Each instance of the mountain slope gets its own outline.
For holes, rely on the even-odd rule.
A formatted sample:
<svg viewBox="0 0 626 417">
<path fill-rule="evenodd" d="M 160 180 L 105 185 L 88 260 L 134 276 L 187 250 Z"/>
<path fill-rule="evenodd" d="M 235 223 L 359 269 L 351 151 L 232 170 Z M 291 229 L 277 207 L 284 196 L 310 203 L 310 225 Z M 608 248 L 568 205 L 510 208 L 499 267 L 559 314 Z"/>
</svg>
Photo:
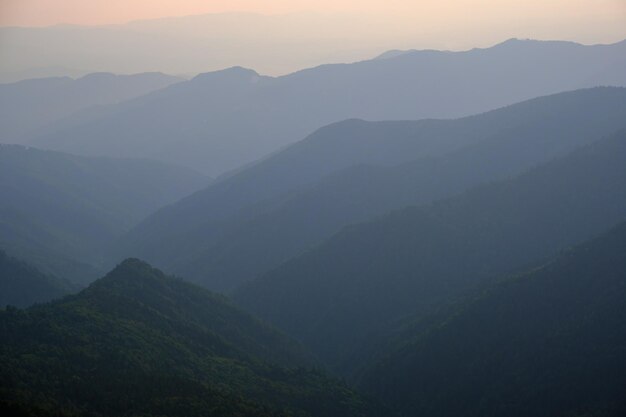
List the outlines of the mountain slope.
<svg viewBox="0 0 626 417">
<path fill-rule="evenodd" d="M 320 126 L 346 119 L 395 120 L 459 117 L 486 111 L 538 96 L 576 89 L 604 85 L 626 85 L 626 80 L 619 70 L 624 69 L 626 42 L 610 45 L 586 46 L 565 42 L 511 41 L 489 48 L 462 52 L 416 51 L 390 59 L 365 61 L 352 64 L 326 65 L 275 78 L 262 76 L 253 71 L 237 68 L 203 74 L 155 93 L 104 110 L 98 115 L 90 114 L 83 118 L 73 118 L 31 138 L 31 144 L 52 149 L 95 155 L 145 157 L 189 166 L 213 176 L 239 167 L 300 139 Z"/>
<path fill-rule="evenodd" d="M 187 254 L 196 248 L 211 244 L 223 231 L 264 211 L 264 204 L 272 205 L 275 200 L 280 201 L 283 195 L 304 186 L 312 184 L 331 172 L 361 163 L 393 165 L 416 158 L 438 155 L 477 141 L 486 126 L 478 126 L 469 133 L 458 124 L 432 120 L 413 122 L 368 122 L 357 120 L 349 120 L 321 128 L 302 141 L 250 166 L 217 180 L 208 187 L 156 213 L 145 220 L 127 235 L 121 244 L 127 252 L 153 262 L 160 262 L 159 266 L 167 266 L 170 260 Z M 469 121 L 472 126 L 480 124 Z"/>
<path fill-rule="evenodd" d="M 190 254 L 177 260 L 171 268 L 180 274 L 213 289 L 229 290 L 264 273 L 290 258 L 319 243 L 348 224 L 364 221 L 386 212 L 451 196 L 482 183 L 512 177 L 542 162 L 546 162 L 579 146 L 626 127 L 626 89 L 608 89 L 600 88 L 566 93 L 533 100 L 490 114 L 479 116 L 472 121 L 479 121 L 493 130 L 482 140 L 458 150 L 434 157 L 423 157 L 415 161 L 395 166 L 358 166 L 334 173 L 310 187 L 302 187 L 276 202 L 266 212 L 235 228 L 211 246 L 202 245 Z M 476 127 L 471 125 L 471 120 L 448 122 L 469 130 Z M 506 124 L 506 129 L 497 128 Z"/>
<path fill-rule="evenodd" d="M 126 260 L 111 272 L 77 295 L 23 311 L 11 309 L 0 313 L 0 330 L 2 334 L 0 396 L 5 407 L 21 409 L 28 414 L 37 415 L 41 409 L 63 414 L 92 416 L 143 415 L 195 416 L 204 415 L 276 416 L 291 415 L 316 416 L 368 416 L 365 403 L 345 386 L 316 372 L 292 367 L 309 363 L 297 346 L 267 326 L 235 308 L 222 297 L 165 275 L 139 260 Z"/>
<path fill-rule="evenodd" d="M 35 132 L 49 124 L 84 109 L 95 106 L 109 105 L 140 96 L 165 87 L 182 80 L 182 79 L 158 73 L 148 73 L 132 75 L 117 75 L 105 73 L 92 73 L 75 80 L 67 77 L 32 79 L 9 84 L 0 84 L 0 143 L 17 143 L 24 134 Z"/>
<path fill-rule="evenodd" d="M 273 323 L 305 343 L 331 364 L 347 372 L 351 371 L 350 359 L 357 347 L 392 321 L 406 315 L 425 312 L 431 307 L 493 276 L 536 262 L 562 248 L 587 239 L 626 218 L 626 133 L 623 132 L 539 167 L 515 179 L 481 187 L 456 198 L 393 213 L 371 222 L 348 227 L 318 247 L 290 261 L 240 290 L 236 298 L 241 305 Z"/>
<path fill-rule="evenodd" d="M 473 299 L 421 324 L 406 332 L 400 340 L 403 346 L 390 354 L 367 372 L 363 385 L 408 415 L 451 416 L 569 416 L 574 415 L 597 416 L 622 416 L 626 410 L 626 364 L 623 353 L 626 348 L 626 311 L 623 300 L 626 295 L 626 225 L 622 224 L 606 235 L 566 252 L 550 263 L 529 273 L 507 280 Z"/>
<path fill-rule="evenodd" d="M 230 290 L 329 237 L 347 224 L 366 220 L 384 212 L 449 196 L 481 183 L 512 176 L 626 126 L 626 88 L 595 88 L 538 98 L 484 114 L 463 119 L 373 123 L 349 121 L 323 128 L 310 137 L 259 163 L 241 171 L 178 203 L 157 212 L 129 233 L 116 248 L 123 249 L 121 256 L 138 256 L 215 290 Z"/>
<path fill-rule="evenodd" d="M 0 145 L 0 245 L 10 253 L 35 264 L 48 272 L 70 279 L 67 268 L 55 269 L 54 264 L 78 259 L 83 263 L 99 263 L 101 248 L 151 212 L 207 184 L 208 180 L 203 176 L 187 169 L 169 166 L 158 162 L 143 160 L 80 157 L 56 152 L 45 151 L 13 145 Z M 78 278 L 85 272 L 77 271 Z"/>
<path fill-rule="evenodd" d="M 52 276 L 43 274 L 35 268 L 27 264 L 9 256 L 0 249 L 0 308 L 10 305 L 17 307 L 26 307 L 35 303 L 48 301 L 66 294 L 72 289 L 71 285 Z"/>
</svg>

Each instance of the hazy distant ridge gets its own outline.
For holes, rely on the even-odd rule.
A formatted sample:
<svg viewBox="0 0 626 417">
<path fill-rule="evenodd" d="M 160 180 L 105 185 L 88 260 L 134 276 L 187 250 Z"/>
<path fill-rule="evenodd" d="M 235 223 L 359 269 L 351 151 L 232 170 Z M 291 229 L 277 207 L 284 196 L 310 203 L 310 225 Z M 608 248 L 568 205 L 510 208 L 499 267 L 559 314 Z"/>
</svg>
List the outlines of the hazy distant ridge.
<svg viewBox="0 0 626 417">
<path fill-rule="evenodd" d="M 30 142 L 41 147 L 94 155 L 147 157 L 189 166 L 206 173 L 217 174 L 236 168 L 302 138 L 321 126 L 344 119 L 357 118 L 369 120 L 408 120 L 457 117 L 478 113 L 542 95 L 598 85 L 626 85 L 626 42 L 603 46 L 585 46 L 569 42 L 548 42 L 511 40 L 490 48 L 461 52 L 415 51 L 389 59 L 377 59 L 351 64 L 324 65 L 276 78 L 263 76 L 254 71 L 238 67 L 202 75 L 140 98 L 58 123 L 42 134 L 31 136 Z"/>
</svg>

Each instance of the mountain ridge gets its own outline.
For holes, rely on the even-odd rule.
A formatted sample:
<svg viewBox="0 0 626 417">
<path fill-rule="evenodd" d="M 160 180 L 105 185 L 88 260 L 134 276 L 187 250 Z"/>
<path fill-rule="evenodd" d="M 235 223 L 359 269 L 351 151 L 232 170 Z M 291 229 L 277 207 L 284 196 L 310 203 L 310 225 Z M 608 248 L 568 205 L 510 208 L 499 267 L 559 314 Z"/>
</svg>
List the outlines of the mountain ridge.
<svg viewBox="0 0 626 417">
<path fill-rule="evenodd" d="M 84 157 L 16 145 L 0 144 L 0 242 L 0 246 L 12 255 L 32 263 L 44 272 L 83 284 L 87 277 L 96 277 L 98 269 L 106 262 L 102 256 L 102 251 L 108 242 L 124 232 L 151 212 L 207 184 L 207 178 L 191 170 L 147 160 Z"/>
<path fill-rule="evenodd" d="M 321 126 L 347 119 L 359 118 L 367 120 L 407 120 L 460 117 L 483 112 L 538 96 L 601 85 L 624 86 L 626 82 L 622 70 L 626 64 L 621 44 L 605 46 L 579 46 L 573 51 L 561 45 L 540 42 L 532 44 L 519 54 L 509 45 L 465 52 L 408 54 L 389 60 L 370 60 L 349 64 L 335 64 L 316 67 L 273 78 L 254 75 L 247 70 L 235 69 L 206 74 L 134 101 L 133 105 L 121 103 L 92 118 L 58 121 L 46 134 L 35 134 L 28 138 L 28 143 L 82 154 L 139 156 L 175 162 L 215 176 L 262 157 L 300 139 Z M 246 75 L 226 77 L 241 72 Z"/>
<path fill-rule="evenodd" d="M 422 206 L 406 208 L 361 224 L 349 226 L 321 244 L 247 284 L 235 293 L 235 300 L 250 311 L 269 321 L 304 343 L 336 369 L 350 374 L 350 360 L 355 348 L 366 338 L 406 315 L 424 313 L 438 304 L 492 277 L 541 261 L 564 247 L 586 240 L 626 218 L 626 195 L 621 185 L 625 179 L 626 137 L 623 131 L 561 158 L 545 163 L 518 177 L 478 187 L 459 196 Z"/>
<path fill-rule="evenodd" d="M 466 416 L 568 415 L 583 413 L 590 416 L 620 416 L 626 409 L 623 393 L 626 382 L 623 377 L 624 361 L 618 356 L 624 345 L 624 310 L 621 305 L 625 284 L 626 223 L 621 223 L 600 236 L 565 251 L 554 259 L 540 267 L 513 277 L 507 277 L 438 314 L 407 327 L 397 342 L 397 346 L 388 350 L 380 360 L 366 371 L 362 384 L 408 415 L 424 413 L 435 416 L 457 415 L 460 410 Z M 428 383 L 415 381 L 417 375 Z"/>
<path fill-rule="evenodd" d="M 368 220 L 387 211 L 449 197 L 486 182 L 508 178 L 590 142 L 626 126 L 626 88 L 595 88 L 542 97 L 484 114 L 456 120 L 426 120 L 415 122 L 370 122 L 350 120 L 327 126 L 297 144 L 221 180 L 146 219 L 116 244 L 121 256 L 138 256 L 214 290 L 229 291 L 322 241 L 349 224 Z"/>
<path fill-rule="evenodd" d="M 346 416 L 363 417 L 376 415 L 376 407 L 370 408 L 366 400 L 354 393 L 344 384 L 310 368 L 309 358 L 299 346 L 274 329 L 235 307 L 223 297 L 165 274 L 136 259 L 127 259 L 105 276 L 78 294 L 25 310 L 10 309 L 0 312 L 0 333 L 3 339 L 3 348 L 0 352 L 3 371 L 0 375 L 0 408 L 18 410 L 25 416 L 46 415 L 111 416 L 165 414 L 171 416 L 230 415 L 253 416 Z"/>
<path fill-rule="evenodd" d="M 105 105 L 112 105 L 141 96 L 182 81 L 180 78 L 157 72 L 123 75 L 104 72 L 86 74 L 77 78 L 65 77 L 35 78 L 0 85 L 0 141 L 4 143 L 23 143 L 25 137 L 42 131 L 52 124 L 82 111 Z"/>
<path fill-rule="evenodd" d="M 70 283 L 50 275 L 44 274 L 34 267 L 26 263 L 8 255 L 4 251 L 0 249 L 0 310 L 9 305 L 22 308 L 38 303 L 46 302 L 65 295 L 74 290 L 75 286 Z"/>
</svg>

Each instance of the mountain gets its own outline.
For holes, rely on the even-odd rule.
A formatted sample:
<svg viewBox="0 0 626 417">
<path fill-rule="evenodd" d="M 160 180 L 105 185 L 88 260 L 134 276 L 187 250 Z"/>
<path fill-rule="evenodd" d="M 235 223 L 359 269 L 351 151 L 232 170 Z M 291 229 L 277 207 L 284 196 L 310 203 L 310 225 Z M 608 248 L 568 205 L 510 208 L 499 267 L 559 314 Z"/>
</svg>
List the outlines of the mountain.
<svg viewBox="0 0 626 417">
<path fill-rule="evenodd" d="M 163 209 L 146 219 L 126 236 L 116 247 L 125 247 L 127 252 L 153 262 L 160 258 L 160 267 L 170 259 L 185 255 L 197 247 L 211 243 L 222 231 L 258 214 L 260 205 L 280 199 L 289 192 L 314 183 L 329 173 L 360 163 L 388 164 L 393 165 L 423 156 L 439 155 L 477 140 L 478 133 L 467 133 L 454 126 L 434 120 L 414 122 L 366 122 L 358 120 L 348 120 L 321 128 L 305 139 L 256 163 L 218 179 L 205 189 Z"/>
<path fill-rule="evenodd" d="M 568 251 L 549 263 L 530 272 L 508 279 L 468 300 L 408 327 L 396 343 L 400 345 L 366 373 L 363 384 L 368 390 L 394 405 L 406 415 L 489 417 L 502 416 L 622 416 L 626 411 L 626 363 L 623 353 L 626 348 L 626 311 L 623 300 L 626 296 L 626 225 L 622 224 L 603 236 Z"/>
<path fill-rule="evenodd" d="M 203 176 L 188 169 L 171 166 L 158 162 L 142 160 L 85 157 L 12 145 L 0 145 L 0 246 L 9 253 L 34 264 L 45 272 L 69 279 L 83 279 L 86 275 L 93 276 L 94 271 L 88 272 L 85 264 L 99 265 L 101 261 L 101 250 L 111 241 L 125 232 L 150 213 L 206 185 L 209 181 Z"/>
<path fill-rule="evenodd" d="M 324 65 L 279 77 L 269 77 L 238 67 L 204 74 L 143 97 L 82 115 L 71 117 L 28 139 L 33 146 L 91 155 L 143 157 L 189 166 L 213 176 L 232 170 L 297 141 L 321 126 L 346 119 L 359 118 L 369 120 L 407 120 L 460 117 L 486 111 L 539 96 L 600 85 L 626 86 L 626 42 L 609 45 L 585 46 L 573 43 L 511 40 L 490 48 L 458 52 L 436 51 L 415 51 L 388 59 L 376 59 L 349 64 Z"/>
<path fill-rule="evenodd" d="M 25 310 L 9 309 L 0 313 L 0 330 L 2 337 L 0 385 L 0 408 L 25 415 L 119 416 L 136 415 L 199 416 L 368 416 L 367 403 L 343 384 L 307 367 L 312 363 L 299 346 L 271 328 L 237 309 L 223 297 L 168 276 L 138 260 L 129 259 L 123 262 L 107 275 L 76 295 Z"/>
<path fill-rule="evenodd" d="M 192 74 L 238 65 L 254 68 L 265 74 L 277 75 L 332 62 L 351 62 L 363 60 L 391 49 L 404 49 L 397 52 L 409 52 L 409 48 L 449 48 L 461 50 L 478 45 L 489 45 L 507 37 L 532 34 L 543 39 L 572 37 L 590 42 L 617 38 L 624 33 L 619 7 L 603 8 L 605 18 L 586 16 L 584 24 L 596 30 L 583 34 L 575 29 L 583 23 L 570 21 L 572 16 L 561 16 L 523 25 L 508 25 L 493 31 L 485 29 L 487 21 L 470 19 L 456 21 L 454 25 L 441 25 L 442 19 L 449 18 L 449 10 L 431 10 L 427 13 L 414 13 L 397 10 L 390 15 L 382 10 L 370 13 L 327 11 L 265 14 L 246 12 L 212 13 L 141 20 L 120 24 L 89 26 L 65 24 L 43 27 L 1 27 L 0 31 L 3 47 L 0 51 L 0 82 L 30 73 L 56 74 L 61 70 L 79 73 L 83 70 L 131 73 L 150 71 L 156 68 L 171 74 Z M 526 20 L 532 16 L 508 9 L 506 18 L 501 15 L 489 17 L 491 24 L 498 26 L 501 21 L 509 19 Z"/>
<path fill-rule="evenodd" d="M 228 12 L 141 20 L 115 25 L 87 26 L 66 24 L 46 27 L 0 27 L 0 36 L 3 40 L 3 47 L 0 51 L 0 82 L 36 72 L 55 74 L 61 70 L 86 69 L 119 73 L 133 73 L 150 71 L 156 68 L 172 74 L 194 74 L 239 65 L 251 67 L 268 74 L 285 74 L 304 68 L 332 62 L 351 62 L 365 59 L 391 47 L 416 45 L 405 36 L 400 35 L 397 23 L 390 31 L 390 21 L 379 16 L 348 13 L 311 13 L 264 14 L 245 12 Z M 415 21 L 407 22 L 405 29 L 415 32 Z M 426 40 L 422 37 L 422 43 L 442 43 L 435 40 Z M 465 40 L 463 47 L 476 41 Z M 37 49 L 46 44 L 46 50 Z"/>
<path fill-rule="evenodd" d="M 57 278 L 49 275 L 44 274 L 32 266 L 9 256 L 0 249 L 0 308 L 10 305 L 18 307 L 26 307 L 39 302 L 45 302 L 66 294 L 73 289 L 72 285 Z"/>
<path fill-rule="evenodd" d="M 165 87 L 183 80 L 179 78 L 159 73 L 148 73 L 132 75 L 116 75 L 108 73 L 92 73 L 77 79 L 66 77 L 56 77 L 26 80 L 9 84 L 0 84 L 0 141 L 4 143 L 18 143 L 25 134 L 32 133 L 45 128 L 48 124 L 71 115 L 76 112 L 95 106 L 109 105 L 140 96 Z"/>
<path fill-rule="evenodd" d="M 13 70 L 0 70 L 0 83 L 5 84 L 9 84 L 31 79 L 50 78 L 68 77 L 73 78 L 78 78 L 95 72 L 72 68 L 68 68 L 64 66 L 53 66 L 45 65 L 43 66 L 25 68 Z"/>
<path fill-rule="evenodd" d="M 308 346 L 324 360 L 342 372 L 350 373 L 357 364 L 353 363 L 354 353 L 360 346 L 367 345 L 371 337 L 406 315 L 424 313 L 439 304 L 493 277 L 538 262 L 571 245 L 588 239 L 626 218 L 626 132 L 622 132 L 540 166 L 516 178 L 479 187 L 454 198 L 391 213 L 373 221 L 348 227 L 317 247 L 289 261 L 239 290 L 235 298 L 243 307 L 276 325 Z"/>
<path fill-rule="evenodd" d="M 626 88 L 596 88 L 543 97 L 472 117 L 454 120 L 377 123 L 350 121 L 330 126 L 260 163 L 243 170 L 176 204 L 159 211 L 142 223 L 116 244 L 120 256 L 138 256 L 214 290 L 229 291 L 326 239 L 346 225 L 367 220 L 391 210 L 448 197 L 482 183 L 510 177 L 626 126 Z"/>
</svg>

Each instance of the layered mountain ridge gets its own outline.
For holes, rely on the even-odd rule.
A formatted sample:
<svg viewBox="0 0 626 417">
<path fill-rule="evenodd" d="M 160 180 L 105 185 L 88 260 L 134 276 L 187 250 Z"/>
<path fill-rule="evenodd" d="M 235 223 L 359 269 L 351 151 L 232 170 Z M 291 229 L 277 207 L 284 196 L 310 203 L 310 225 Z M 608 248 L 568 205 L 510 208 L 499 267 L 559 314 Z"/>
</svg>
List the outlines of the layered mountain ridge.
<svg viewBox="0 0 626 417">
<path fill-rule="evenodd" d="M 577 89 L 605 85 L 626 86 L 624 75 L 626 43 L 588 46 L 559 42 L 519 41 L 462 52 L 418 51 L 383 60 L 371 60 L 348 64 L 323 65 L 280 77 L 265 77 L 239 67 L 202 75 L 137 99 L 57 123 L 42 134 L 30 136 L 28 143 L 40 147 L 91 155 L 145 157 L 188 166 L 212 176 L 227 172 L 299 140 L 321 126 L 347 119 L 357 118 L 369 120 L 407 120 L 460 117 L 487 111 L 539 96 Z"/>
<path fill-rule="evenodd" d="M 624 131 L 538 167 L 516 178 L 479 187 L 457 197 L 391 213 L 369 222 L 348 227 L 315 248 L 289 261 L 242 288 L 235 297 L 241 305 L 300 340 L 328 363 L 348 375 L 353 369 L 354 352 L 370 338 L 404 316 L 425 313 L 434 307 L 501 274 L 538 262 L 569 246 L 590 239 L 626 218 L 626 194 L 622 185 L 626 179 L 626 137 Z"/>
<path fill-rule="evenodd" d="M 483 183 L 512 177 L 626 126 L 626 90 L 621 88 L 596 88 L 565 93 L 539 98 L 480 115 L 454 120 L 427 120 L 415 122 L 368 122 L 352 120 L 324 127 L 304 140 L 268 158 L 216 182 L 207 188 L 150 216 L 115 245 L 121 256 L 138 256 L 215 290 L 229 291 L 327 239 L 343 227 L 409 205 L 423 204 L 460 193 Z"/>
</svg>

